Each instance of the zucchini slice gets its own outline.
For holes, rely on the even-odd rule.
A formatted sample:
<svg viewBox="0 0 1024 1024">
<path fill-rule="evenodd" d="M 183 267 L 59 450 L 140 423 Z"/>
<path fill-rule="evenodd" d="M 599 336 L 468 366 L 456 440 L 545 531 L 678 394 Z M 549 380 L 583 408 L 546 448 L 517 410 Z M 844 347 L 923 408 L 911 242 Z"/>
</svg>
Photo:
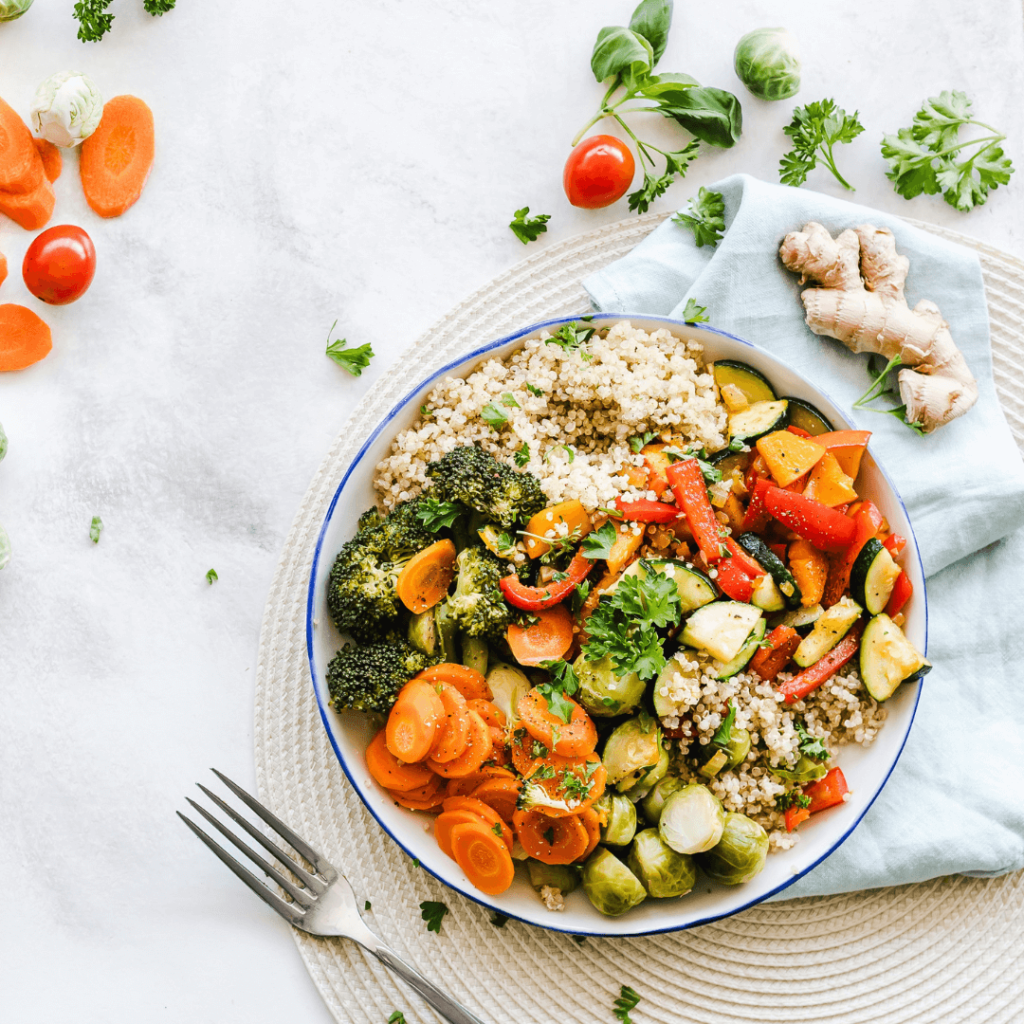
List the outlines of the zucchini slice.
<svg viewBox="0 0 1024 1024">
<path fill-rule="evenodd" d="M 779 612 L 784 610 L 786 606 L 784 596 L 770 573 L 767 573 L 758 580 L 751 596 L 751 603 L 767 612 Z"/>
<path fill-rule="evenodd" d="M 883 613 L 872 617 L 865 628 L 861 641 L 859 661 L 861 677 L 869 694 L 877 701 L 885 701 L 891 696 L 903 681 L 926 674 L 932 667 L 930 662 L 920 654 L 890 617 Z"/>
<path fill-rule="evenodd" d="M 884 611 L 901 570 L 900 566 L 895 562 L 887 548 L 876 538 L 871 538 L 863 547 L 852 567 L 850 577 L 851 595 L 872 615 L 877 615 Z"/>
<path fill-rule="evenodd" d="M 719 601 L 704 606 L 696 610 L 687 621 L 680 637 L 681 642 L 689 646 L 705 650 L 720 662 L 727 664 L 737 657 L 762 614 L 762 610 L 748 604 L 732 601 Z"/>
<path fill-rule="evenodd" d="M 803 668 L 814 664 L 834 648 L 858 620 L 862 613 L 862 608 L 847 596 L 818 616 L 811 631 L 801 642 L 794 654 L 793 659 L 797 665 Z"/>
<path fill-rule="evenodd" d="M 769 381 L 757 370 L 743 362 L 728 360 L 718 360 L 713 363 L 712 370 L 716 382 L 720 389 L 725 385 L 734 385 L 743 393 L 749 404 L 765 401 L 774 401 L 777 396 Z"/>
<path fill-rule="evenodd" d="M 737 438 L 747 442 L 755 440 L 767 434 L 784 429 L 788 421 L 788 402 L 785 400 L 757 402 L 740 411 L 728 415 L 728 427 L 730 438 Z"/>
<path fill-rule="evenodd" d="M 641 559 L 628 566 L 619 581 L 605 591 L 605 595 L 613 592 L 623 577 L 635 575 L 645 578 L 649 571 L 657 571 L 674 579 L 684 615 L 714 601 L 717 595 L 716 588 L 710 579 L 697 569 L 680 561 L 665 559 Z"/>
<path fill-rule="evenodd" d="M 790 611 L 781 619 L 780 625 L 786 625 L 800 632 L 807 632 L 825 611 L 820 603 L 805 608 L 801 607 Z"/>
<path fill-rule="evenodd" d="M 722 680 L 727 679 L 743 670 L 752 658 L 765 634 L 767 625 L 765 619 L 761 618 L 756 622 L 754 627 L 738 654 L 728 664 L 716 660 L 712 668 L 717 679 Z"/>
<path fill-rule="evenodd" d="M 806 431 L 813 436 L 834 431 L 833 425 L 814 405 L 804 400 L 788 396 L 786 399 L 789 404 L 789 423 Z"/>
<path fill-rule="evenodd" d="M 771 575 L 785 599 L 788 607 L 795 608 L 800 607 L 802 595 L 794 577 L 785 565 L 759 536 L 749 532 L 739 535 L 736 539 L 738 544 Z"/>
</svg>

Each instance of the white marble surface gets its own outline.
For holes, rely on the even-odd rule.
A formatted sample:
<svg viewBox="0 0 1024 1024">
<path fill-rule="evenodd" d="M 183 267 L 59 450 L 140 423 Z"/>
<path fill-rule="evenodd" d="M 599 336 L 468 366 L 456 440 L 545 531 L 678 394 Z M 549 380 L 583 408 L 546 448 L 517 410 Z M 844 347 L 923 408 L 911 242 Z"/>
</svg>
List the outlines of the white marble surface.
<svg viewBox="0 0 1024 1024">
<path fill-rule="evenodd" d="M 358 3 L 184 1 L 162 20 L 148 18 L 134 0 L 114 0 L 114 32 L 98 45 L 77 42 L 68 0 L 38 0 L 26 17 L 0 27 L 0 94 L 24 115 L 39 80 L 66 67 L 90 72 L 108 97 L 126 91 L 147 99 L 156 114 L 158 159 L 143 199 L 121 220 L 101 222 L 84 205 L 72 155 L 58 184 L 55 223 L 78 222 L 94 235 L 100 266 L 90 293 L 74 306 L 42 311 L 54 328 L 54 353 L 33 369 L 0 377 L 0 417 L 10 437 L 10 453 L 0 468 L 0 516 L 12 537 L 15 555 L 0 581 L 0 1018 L 11 1023 L 328 1020 L 282 922 L 249 895 L 183 828 L 172 813 L 211 763 L 252 785 L 252 685 L 256 636 L 266 590 L 291 518 L 322 453 L 359 398 L 422 330 L 464 295 L 527 253 L 504 225 L 521 204 L 554 215 L 540 246 L 628 215 L 624 203 L 596 213 L 571 209 L 561 193 L 561 168 L 571 138 L 601 97 L 587 65 L 596 29 L 628 19 L 630 0 L 386 0 Z M 956 228 L 1014 253 L 1024 251 L 1024 180 L 1016 180 L 967 217 L 928 196 L 908 203 L 893 194 L 876 147 L 881 133 L 908 123 L 920 99 L 949 86 L 968 90 L 982 119 L 1005 128 L 1015 163 L 1024 163 L 1024 43 L 1020 2 L 793 2 L 682 3 L 662 66 L 741 93 L 747 131 L 733 151 L 707 153 L 658 208 L 680 205 L 698 187 L 739 169 L 774 179 L 790 104 L 764 104 L 743 93 L 731 70 L 731 49 L 744 30 L 784 20 L 804 44 L 804 101 L 828 95 L 860 113 L 869 130 L 839 156 L 862 202 Z M 378 357 L 360 380 L 349 378 L 322 354 L 333 319 L 353 343 L 372 342 Z M 3 220 L 0 244 L 12 267 L 0 301 L 32 304 L 17 271 L 31 235 Z M 94 513 L 107 525 L 97 548 L 86 537 Z M 822 171 L 809 184 L 838 192 Z"/>
</svg>

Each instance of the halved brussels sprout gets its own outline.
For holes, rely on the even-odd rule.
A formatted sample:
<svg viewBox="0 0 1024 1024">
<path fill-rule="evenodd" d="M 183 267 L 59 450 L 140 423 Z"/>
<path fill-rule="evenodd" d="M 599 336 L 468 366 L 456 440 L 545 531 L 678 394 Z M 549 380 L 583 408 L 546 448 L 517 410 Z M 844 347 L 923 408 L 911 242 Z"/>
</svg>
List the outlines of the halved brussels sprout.
<svg viewBox="0 0 1024 1024">
<path fill-rule="evenodd" d="M 585 892 L 597 910 L 608 916 L 618 917 L 640 903 L 648 896 L 646 890 L 641 882 L 625 864 L 605 848 L 598 848 L 585 863 L 582 870 L 582 884 Z"/>
<path fill-rule="evenodd" d="M 761 28 L 747 33 L 739 40 L 734 55 L 734 64 L 737 75 L 752 94 L 759 98 L 767 100 L 778 100 L 790 98 L 799 91 L 801 67 L 797 42 L 794 36 L 784 28 Z"/>
<path fill-rule="evenodd" d="M 769 771 L 780 779 L 801 783 L 813 781 L 823 777 L 829 771 L 825 763 L 816 761 L 802 754 L 793 768 L 788 768 L 769 766 Z"/>
<path fill-rule="evenodd" d="M 571 892 L 579 885 L 579 870 L 571 865 L 561 865 L 547 864 L 531 858 L 527 863 L 531 886 L 539 893 L 544 886 L 548 886 L 558 889 L 565 895 Z"/>
<path fill-rule="evenodd" d="M 603 810 L 608 822 L 601 827 L 601 841 L 611 845 L 624 846 L 632 842 L 637 826 L 637 816 L 634 803 L 626 796 L 609 792 L 608 789 L 595 804 L 595 808 L 600 814 Z"/>
<path fill-rule="evenodd" d="M 645 798 L 659 781 L 667 774 L 670 762 L 668 750 L 663 740 L 660 744 L 661 750 L 658 761 L 654 766 L 641 775 L 637 782 L 624 791 L 625 795 L 635 804 Z M 622 791 L 622 783 L 618 788 Z"/>
<path fill-rule="evenodd" d="M 415 648 L 432 657 L 436 653 L 440 640 L 433 608 L 428 610 L 414 615 L 410 618 L 407 631 L 408 640 Z"/>
<path fill-rule="evenodd" d="M 489 662 L 489 652 L 487 642 L 481 637 L 473 637 L 463 634 L 460 637 L 460 645 L 462 653 L 462 664 L 477 671 L 486 676 Z"/>
<path fill-rule="evenodd" d="M 697 784 L 689 784 L 670 795 L 664 804 L 658 826 L 661 837 L 672 849 L 679 853 L 693 854 L 709 850 L 719 842 L 724 828 L 725 813 L 719 800 L 704 786 Z"/>
<path fill-rule="evenodd" d="M 765 863 L 769 847 L 769 839 L 765 830 L 757 823 L 745 815 L 730 812 L 725 815 L 725 824 L 720 841 L 710 850 L 697 856 L 697 861 L 702 870 L 711 880 L 727 885 L 735 885 L 749 881 L 761 871 Z"/>
<path fill-rule="evenodd" d="M 737 767 L 744 762 L 750 750 L 751 742 L 750 733 L 744 728 L 733 726 L 730 732 L 730 738 L 726 748 L 729 759 L 724 770 L 729 770 Z"/>
<path fill-rule="evenodd" d="M 660 898 L 681 896 L 692 890 L 696 877 L 696 865 L 693 857 L 673 850 L 662 840 L 657 829 L 649 828 L 636 835 L 628 860 L 628 867 L 641 881 L 650 896 Z"/>
<path fill-rule="evenodd" d="M 615 674 L 611 658 L 607 657 L 597 661 L 590 661 L 582 653 L 572 665 L 581 686 L 575 697 L 593 716 L 614 716 L 628 712 L 638 705 L 644 694 L 646 685 L 635 672 L 619 678 Z"/>
<path fill-rule="evenodd" d="M 660 732 L 657 721 L 642 713 L 618 726 L 606 740 L 602 760 L 607 772 L 607 785 L 616 785 L 620 792 L 630 788 L 649 770 L 657 765 L 661 755 Z"/>
<path fill-rule="evenodd" d="M 459 662 L 456 641 L 457 630 L 449 612 L 447 600 L 442 600 L 433 608 L 440 647 L 443 652 L 445 661 L 452 663 Z"/>
<path fill-rule="evenodd" d="M 492 692 L 492 702 L 503 712 L 510 723 L 518 720 L 517 709 L 520 698 L 532 688 L 530 681 L 520 669 L 503 662 L 496 662 L 487 674 L 487 683 Z"/>
<path fill-rule="evenodd" d="M 644 797 L 641 805 L 644 816 L 650 826 L 658 826 L 665 803 L 672 794 L 687 785 L 680 777 L 672 775 L 667 775 L 656 783 L 648 795 Z"/>
</svg>

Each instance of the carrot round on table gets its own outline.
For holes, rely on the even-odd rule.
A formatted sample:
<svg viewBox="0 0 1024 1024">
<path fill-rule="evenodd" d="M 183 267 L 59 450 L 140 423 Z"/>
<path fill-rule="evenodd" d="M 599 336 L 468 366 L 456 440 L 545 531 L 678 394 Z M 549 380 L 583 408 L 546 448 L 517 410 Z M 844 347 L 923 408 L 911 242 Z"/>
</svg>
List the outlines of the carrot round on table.
<svg viewBox="0 0 1024 1024">
<path fill-rule="evenodd" d="M 427 757 L 431 750 L 442 722 L 446 720 L 445 709 L 439 696 L 427 682 L 413 682 L 404 687 L 390 713 L 386 725 L 386 746 L 395 757 L 404 762 L 417 762 Z"/>
<path fill-rule="evenodd" d="M 501 837 L 511 852 L 513 840 L 513 835 L 505 821 L 494 809 L 484 802 L 472 797 L 460 796 L 458 797 L 447 797 L 443 804 L 445 811 L 468 810 L 475 814 L 490 827 Z"/>
<path fill-rule="evenodd" d="M 562 658 L 573 644 L 573 616 L 564 604 L 558 604 L 551 608 L 534 613 L 529 625 L 523 626 L 512 624 L 507 628 L 506 639 L 518 663 L 522 665 L 539 665 L 543 662 Z"/>
<path fill-rule="evenodd" d="M 482 823 L 456 825 L 451 832 L 451 842 L 454 858 L 469 880 L 476 888 L 488 895 L 497 895 L 507 890 L 514 880 L 514 864 L 509 850 L 503 841 Z"/>
<path fill-rule="evenodd" d="M 80 171 L 82 186 L 87 202 L 96 213 L 105 218 L 120 216 L 138 200 L 144 188 L 153 163 L 155 134 L 152 112 L 142 100 L 130 95 L 120 95 L 106 102 L 100 122 L 95 132 L 82 143 L 80 150 Z"/>
<path fill-rule="evenodd" d="M 420 614 L 437 605 L 445 596 L 454 577 L 456 554 L 455 544 L 449 539 L 442 539 L 412 556 L 403 568 L 396 581 L 396 593 L 407 609 L 414 614 Z"/>
<path fill-rule="evenodd" d="M 0 371 L 11 371 L 25 368 L 44 358 L 52 349 L 52 338 L 49 326 L 31 310 L 21 305 L 11 303 L 0 305 Z"/>
<path fill-rule="evenodd" d="M 520 810 L 515 813 L 513 820 L 517 840 L 529 856 L 548 864 L 569 864 L 581 857 L 589 844 L 588 830 L 578 816 L 552 818 L 535 810 Z"/>
<path fill-rule="evenodd" d="M 406 792 L 418 789 L 428 784 L 433 773 L 425 764 L 404 764 L 392 755 L 386 746 L 385 729 L 381 729 L 367 747 L 365 755 L 368 769 L 372 777 L 385 789 Z"/>
<path fill-rule="evenodd" d="M 495 776 L 483 780 L 473 789 L 470 795 L 474 798 L 488 805 L 506 822 L 511 821 L 516 809 L 517 802 L 522 789 L 522 782 L 514 778 Z"/>
<path fill-rule="evenodd" d="M 478 770 L 489 757 L 492 750 L 492 742 L 488 727 L 476 712 L 466 711 L 470 720 L 469 741 L 465 749 L 458 757 L 443 762 L 432 758 L 426 762 L 433 771 L 447 778 L 456 778 L 469 775 Z"/>
<path fill-rule="evenodd" d="M 438 726 L 438 730 L 432 747 L 429 752 L 430 761 L 443 762 L 452 761 L 464 752 L 469 742 L 470 722 L 466 701 L 455 687 L 448 684 L 436 683 L 437 692 L 443 708 L 444 717 Z"/>
<path fill-rule="evenodd" d="M 556 753 L 565 756 L 584 756 L 594 751 L 597 743 L 596 727 L 587 712 L 571 698 L 564 698 L 573 706 L 568 724 L 550 711 L 546 697 L 535 687 L 520 698 L 517 711 L 523 725 L 531 735 Z"/>
<path fill-rule="evenodd" d="M 474 669 L 457 663 L 444 663 L 426 668 L 415 677 L 431 683 L 446 683 L 455 687 L 466 700 L 477 699 L 492 700 L 493 694 L 483 675 Z"/>
</svg>

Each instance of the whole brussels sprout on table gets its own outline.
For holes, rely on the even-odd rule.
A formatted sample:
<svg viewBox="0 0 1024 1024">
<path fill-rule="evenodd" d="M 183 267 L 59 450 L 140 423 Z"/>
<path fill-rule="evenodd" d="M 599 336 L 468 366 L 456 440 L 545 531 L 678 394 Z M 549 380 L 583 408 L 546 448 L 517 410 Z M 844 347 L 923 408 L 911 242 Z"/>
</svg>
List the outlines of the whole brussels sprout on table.
<svg viewBox="0 0 1024 1024">
<path fill-rule="evenodd" d="M 784 28 L 763 28 L 750 31 L 739 40 L 734 55 L 735 70 L 737 75 L 752 94 L 759 98 L 767 100 L 780 100 L 792 97 L 799 91 L 801 68 L 797 42 L 794 36 Z"/>
<path fill-rule="evenodd" d="M 33 0 L 0 0 L 0 22 L 12 21 L 19 18 L 32 6 Z"/>
</svg>

